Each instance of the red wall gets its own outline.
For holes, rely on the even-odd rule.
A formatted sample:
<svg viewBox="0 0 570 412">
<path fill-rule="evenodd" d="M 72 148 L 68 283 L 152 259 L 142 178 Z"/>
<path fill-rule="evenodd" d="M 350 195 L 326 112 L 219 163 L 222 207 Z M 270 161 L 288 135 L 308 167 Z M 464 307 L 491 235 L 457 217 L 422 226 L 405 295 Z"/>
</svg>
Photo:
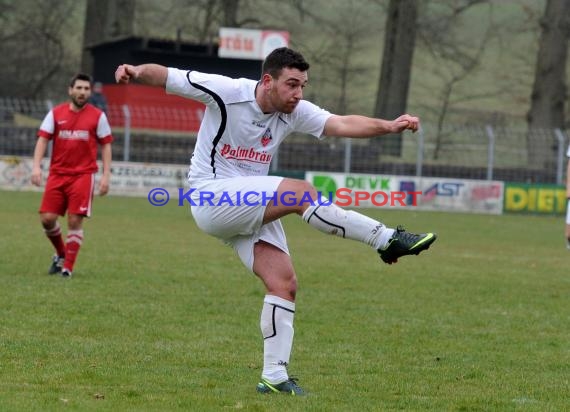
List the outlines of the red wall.
<svg viewBox="0 0 570 412">
<path fill-rule="evenodd" d="M 138 129 L 153 129 L 177 131 L 197 132 L 205 109 L 203 104 L 195 101 L 177 96 L 166 94 L 163 88 L 140 85 L 133 85 L 105 84 L 102 89 L 107 99 L 109 109 L 107 113 L 111 126 L 118 127 L 124 127 L 125 119 L 122 107 L 128 105 L 131 117 L 131 128 Z"/>
</svg>

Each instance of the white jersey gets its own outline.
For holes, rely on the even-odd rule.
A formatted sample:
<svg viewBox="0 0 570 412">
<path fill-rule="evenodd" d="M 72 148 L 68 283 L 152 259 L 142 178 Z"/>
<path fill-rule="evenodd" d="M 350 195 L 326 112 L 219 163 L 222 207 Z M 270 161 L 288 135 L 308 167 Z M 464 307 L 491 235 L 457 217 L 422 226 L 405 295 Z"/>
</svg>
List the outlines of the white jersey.
<svg viewBox="0 0 570 412">
<path fill-rule="evenodd" d="M 196 146 L 191 161 L 189 180 L 236 177 L 241 176 L 263 176 L 268 174 L 270 163 L 280 144 L 286 136 L 294 132 L 310 134 L 322 139 L 325 122 L 332 114 L 305 100 L 301 100 L 293 112 L 289 114 L 277 113 L 263 114 L 255 99 L 255 90 L 258 82 L 250 79 L 234 79 L 219 75 L 169 68 L 165 92 L 200 101 L 207 106 L 198 134 Z"/>
</svg>

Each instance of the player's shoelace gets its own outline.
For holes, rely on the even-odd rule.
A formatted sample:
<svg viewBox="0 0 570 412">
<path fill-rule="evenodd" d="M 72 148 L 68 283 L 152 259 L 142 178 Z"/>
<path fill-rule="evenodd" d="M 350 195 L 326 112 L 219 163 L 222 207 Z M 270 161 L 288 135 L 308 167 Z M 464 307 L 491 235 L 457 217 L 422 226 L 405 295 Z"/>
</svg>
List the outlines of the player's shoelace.
<svg viewBox="0 0 570 412">
<path fill-rule="evenodd" d="M 421 237 L 421 235 L 413 234 L 415 233 L 406 232 L 403 226 L 402 225 L 398 225 L 396 229 L 396 233 L 398 237 L 397 240 L 399 240 L 405 246 L 409 248 L 413 247 Z"/>
</svg>

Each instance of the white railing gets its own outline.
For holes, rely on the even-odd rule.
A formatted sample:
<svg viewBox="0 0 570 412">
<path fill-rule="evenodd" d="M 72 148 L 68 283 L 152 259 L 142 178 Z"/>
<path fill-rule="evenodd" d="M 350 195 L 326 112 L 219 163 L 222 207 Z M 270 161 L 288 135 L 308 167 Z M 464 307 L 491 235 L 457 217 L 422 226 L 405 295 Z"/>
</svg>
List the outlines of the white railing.
<svg viewBox="0 0 570 412">
<path fill-rule="evenodd" d="M 275 173 L 293 173 L 305 170 L 319 170 L 335 172 L 367 173 L 449 177 L 520 182 L 536 182 L 560 184 L 564 182 L 567 159 L 565 155 L 569 141 L 567 132 L 559 129 L 528 132 L 524 123 L 517 127 L 499 127 L 488 124 L 470 125 L 448 124 L 441 128 L 425 122 L 417 133 L 403 133 L 399 155 L 389 155 L 382 138 L 365 140 L 340 138 L 328 138 L 320 141 L 308 136 L 292 136 L 285 140 L 274 158 L 271 170 Z M 184 164 L 188 162 L 195 145 L 197 128 L 201 119 L 202 113 L 159 107 L 135 107 L 110 105 L 108 111 L 115 139 L 113 146 L 114 159 L 123 161 Z M 35 142 L 36 131 L 52 102 L 20 99 L 0 98 L 0 155 L 31 156 Z"/>
</svg>

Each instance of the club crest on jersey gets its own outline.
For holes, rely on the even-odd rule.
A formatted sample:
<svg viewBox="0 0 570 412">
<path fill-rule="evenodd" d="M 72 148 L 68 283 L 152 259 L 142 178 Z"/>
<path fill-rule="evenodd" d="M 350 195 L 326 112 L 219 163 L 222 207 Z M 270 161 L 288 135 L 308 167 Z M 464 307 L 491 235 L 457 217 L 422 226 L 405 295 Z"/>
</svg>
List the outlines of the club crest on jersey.
<svg viewBox="0 0 570 412">
<path fill-rule="evenodd" d="M 263 135 L 261 139 L 261 144 L 262 142 L 263 147 L 265 147 L 271 142 L 272 138 L 271 132 L 270 128 L 267 128 Z"/>
</svg>

